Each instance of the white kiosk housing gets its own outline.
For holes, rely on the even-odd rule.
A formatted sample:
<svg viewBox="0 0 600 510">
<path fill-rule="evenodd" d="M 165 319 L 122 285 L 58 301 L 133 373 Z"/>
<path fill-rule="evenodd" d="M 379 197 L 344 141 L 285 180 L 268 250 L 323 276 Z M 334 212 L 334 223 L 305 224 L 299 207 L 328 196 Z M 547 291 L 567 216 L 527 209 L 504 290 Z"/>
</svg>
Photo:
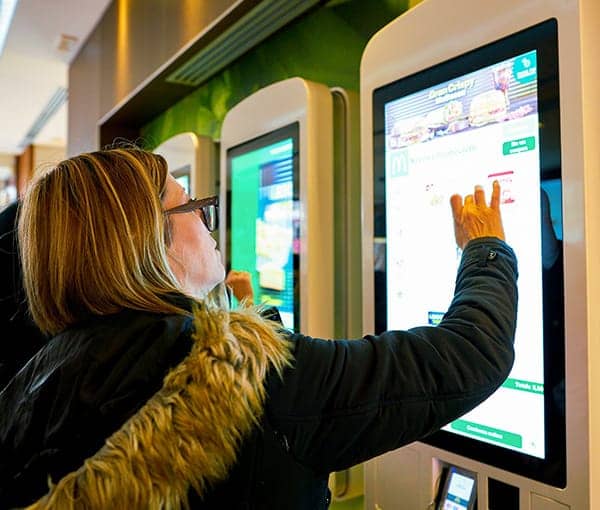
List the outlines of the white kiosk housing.
<svg viewBox="0 0 600 510">
<path fill-rule="evenodd" d="M 368 334 L 378 327 L 403 328 L 436 322 L 448 306 L 457 264 L 448 199 L 451 193 L 468 193 L 476 183 L 484 186 L 489 199 L 491 180 L 499 180 L 502 186 L 502 211 L 507 239 L 519 257 L 519 301 L 515 365 L 509 379 L 487 402 L 422 443 L 416 443 L 373 460 L 366 467 L 366 507 L 380 509 L 579 510 L 600 509 L 600 339 L 600 200 L 600 96 L 600 3 L 596 0 L 425 0 L 376 34 L 366 47 L 361 66 L 361 128 L 363 211 L 363 329 Z M 559 250 L 547 251 L 545 205 L 550 204 L 553 237 Z M 475 482 L 462 496 L 446 482 L 448 473 L 464 475 L 462 489 Z M 374 302 L 385 302 L 382 323 L 377 326 Z M 382 289 L 376 288 L 375 272 L 384 273 Z"/>
<path fill-rule="evenodd" d="M 190 196 L 200 198 L 215 194 L 218 175 L 218 153 L 215 142 L 209 137 L 196 135 L 195 133 L 187 132 L 175 135 L 162 143 L 153 152 L 162 155 L 167 161 L 170 173 L 176 178 Z"/>
<path fill-rule="evenodd" d="M 333 226 L 333 114 L 332 97 L 328 87 L 298 78 L 292 78 L 265 87 L 242 101 L 230 110 L 224 119 L 221 136 L 221 214 L 220 247 L 230 269 L 249 271 L 252 275 L 255 301 L 278 306 L 285 326 L 299 330 L 306 334 L 323 338 L 333 338 L 334 301 Z"/>
</svg>

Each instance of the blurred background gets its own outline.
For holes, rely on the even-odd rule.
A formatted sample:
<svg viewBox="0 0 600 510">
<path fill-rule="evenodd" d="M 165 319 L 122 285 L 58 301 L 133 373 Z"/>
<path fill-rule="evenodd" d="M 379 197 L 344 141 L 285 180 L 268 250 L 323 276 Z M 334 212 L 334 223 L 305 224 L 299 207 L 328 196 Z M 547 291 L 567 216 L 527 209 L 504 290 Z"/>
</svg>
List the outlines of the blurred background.
<svg viewBox="0 0 600 510">
<path fill-rule="evenodd" d="M 2 125 L 0 132 L 0 209 L 16 199 L 18 167 L 35 167 L 47 161 L 56 161 L 64 158 L 67 140 L 68 72 L 69 64 L 100 19 L 111 0 L 0 0 L 0 117 Z"/>
</svg>

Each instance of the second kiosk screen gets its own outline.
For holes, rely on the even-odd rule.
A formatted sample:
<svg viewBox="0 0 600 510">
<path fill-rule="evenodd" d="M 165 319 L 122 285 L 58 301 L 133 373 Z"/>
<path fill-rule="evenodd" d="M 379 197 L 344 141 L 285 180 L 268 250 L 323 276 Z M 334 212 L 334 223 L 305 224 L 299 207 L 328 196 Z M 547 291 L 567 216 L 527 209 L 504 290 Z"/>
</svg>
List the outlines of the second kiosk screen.
<svg viewBox="0 0 600 510">
<path fill-rule="evenodd" d="M 293 124 L 235 147 L 228 151 L 230 190 L 229 210 L 231 221 L 229 233 L 230 251 L 230 265 L 232 269 L 248 271 L 251 275 L 256 304 L 263 304 L 277 307 L 286 328 L 298 329 L 298 303 L 297 274 L 299 250 L 298 189 L 298 124 Z"/>
</svg>

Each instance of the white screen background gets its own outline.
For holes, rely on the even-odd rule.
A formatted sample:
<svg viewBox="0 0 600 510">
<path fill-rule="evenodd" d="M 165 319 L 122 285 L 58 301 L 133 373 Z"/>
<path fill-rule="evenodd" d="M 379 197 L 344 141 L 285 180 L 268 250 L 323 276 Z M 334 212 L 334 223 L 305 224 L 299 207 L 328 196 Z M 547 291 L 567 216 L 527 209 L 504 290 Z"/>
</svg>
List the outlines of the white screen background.
<svg viewBox="0 0 600 510">
<path fill-rule="evenodd" d="M 540 175 L 537 97 L 531 97 L 532 84 L 529 78 L 527 109 L 523 107 L 523 86 L 514 79 L 522 58 L 536 59 L 534 51 L 421 92 L 387 103 L 385 107 L 386 141 L 386 237 L 387 311 L 388 329 L 405 329 L 430 323 L 433 317 L 440 317 L 450 304 L 460 257 L 455 241 L 449 200 L 452 193 L 471 194 L 475 184 L 483 185 L 489 202 L 492 181 L 497 179 L 502 186 L 501 209 L 507 242 L 515 251 L 519 264 L 519 291 L 518 320 L 515 344 L 516 360 L 508 381 L 492 397 L 456 422 L 447 426 L 446 430 L 542 458 L 544 454 L 544 432 L 542 284 L 540 225 Z M 492 118 L 477 118 L 478 108 L 472 103 L 475 97 L 498 99 L 497 69 L 513 70 L 506 96 L 506 109 Z M 454 102 L 454 130 L 449 127 L 446 105 Z M 456 102 L 462 103 L 462 114 L 458 113 Z"/>
</svg>

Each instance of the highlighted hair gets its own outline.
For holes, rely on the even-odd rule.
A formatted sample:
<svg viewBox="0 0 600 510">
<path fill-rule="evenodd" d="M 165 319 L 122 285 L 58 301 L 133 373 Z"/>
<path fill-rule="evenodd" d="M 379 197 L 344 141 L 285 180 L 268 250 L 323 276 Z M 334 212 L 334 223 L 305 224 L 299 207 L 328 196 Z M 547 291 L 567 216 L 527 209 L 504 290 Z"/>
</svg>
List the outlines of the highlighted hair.
<svg viewBox="0 0 600 510">
<path fill-rule="evenodd" d="M 183 292 L 168 264 L 166 251 L 164 216 L 160 198 L 165 188 L 168 171 L 166 162 L 162 157 L 139 149 L 122 148 L 83 154 L 66 160 L 39 176 L 31 185 L 22 204 L 19 220 L 19 237 L 25 288 L 33 319 L 43 332 L 54 334 L 89 316 L 115 313 L 124 307 L 155 312 L 189 314 L 168 301 L 167 295 Z"/>
</svg>

